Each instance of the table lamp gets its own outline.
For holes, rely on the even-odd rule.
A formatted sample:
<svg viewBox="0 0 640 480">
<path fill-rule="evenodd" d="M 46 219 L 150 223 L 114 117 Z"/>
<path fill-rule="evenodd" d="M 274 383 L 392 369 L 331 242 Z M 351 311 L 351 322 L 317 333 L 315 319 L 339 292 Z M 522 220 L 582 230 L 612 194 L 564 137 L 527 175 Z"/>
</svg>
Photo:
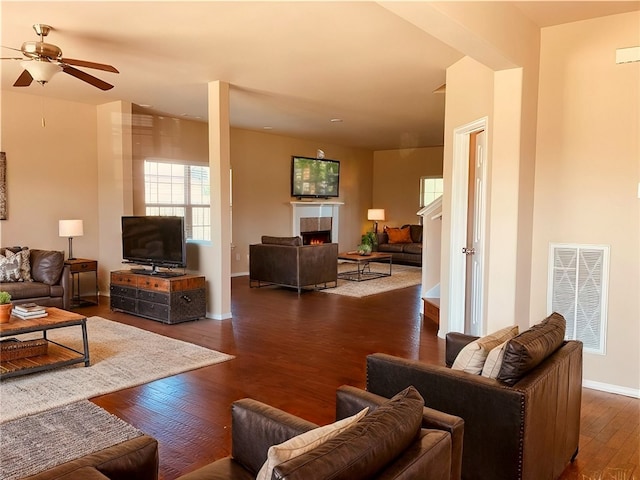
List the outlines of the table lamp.
<svg viewBox="0 0 640 480">
<path fill-rule="evenodd" d="M 59 220 L 59 237 L 68 237 L 69 243 L 69 249 L 68 260 L 74 260 L 72 249 L 72 241 L 74 237 L 83 236 L 83 220 L 74 219 L 72 220 Z"/>
<path fill-rule="evenodd" d="M 368 209 L 368 217 L 367 215 L 368 220 L 373 221 L 374 223 L 374 233 L 376 233 L 377 235 L 378 227 L 378 221 L 384 221 L 385 219 L 385 210 L 383 209 Z"/>
</svg>

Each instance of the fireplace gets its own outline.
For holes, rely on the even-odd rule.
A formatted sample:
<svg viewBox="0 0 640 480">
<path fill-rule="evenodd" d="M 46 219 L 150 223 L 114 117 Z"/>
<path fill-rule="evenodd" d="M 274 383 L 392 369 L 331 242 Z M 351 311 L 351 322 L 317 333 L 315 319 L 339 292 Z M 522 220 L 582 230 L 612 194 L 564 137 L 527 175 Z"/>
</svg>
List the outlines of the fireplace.
<svg viewBox="0 0 640 480">
<path fill-rule="evenodd" d="M 302 242 L 303 240 L 303 245 L 317 245 L 327 243 L 331 243 L 331 230 L 320 230 L 318 231 L 301 232 Z"/>
<path fill-rule="evenodd" d="M 344 202 L 332 201 L 292 201 L 292 235 L 304 237 L 311 234 L 315 237 L 317 232 L 325 232 L 321 237 L 313 240 L 334 243 L 339 243 L 339 208 Z M 309 244 L 311 240 L 307 241 L 303 239 L 303 244 Z"/>
</svg>

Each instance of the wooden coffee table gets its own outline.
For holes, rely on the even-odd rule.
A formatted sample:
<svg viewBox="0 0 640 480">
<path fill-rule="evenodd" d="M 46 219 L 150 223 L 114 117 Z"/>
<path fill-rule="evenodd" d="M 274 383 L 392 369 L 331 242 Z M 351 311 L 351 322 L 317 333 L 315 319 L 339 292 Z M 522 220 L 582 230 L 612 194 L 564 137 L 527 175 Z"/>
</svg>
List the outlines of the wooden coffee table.
<svg viewBox="0 0 640 480">
<path fill-rule="evenodd" d="M 9 323 L 0 324 L 0 337 L 14 337 L 28 333 L 41 332 L 41 338 L 48 342 L 46 354 L 11 360 L 0 361 L 0 380 L 21 375 L 58 368 L 79 363 L 84 363 L 85 367 L 90 365 L 89 349 L 86 322 L 86 317 L 78 314 L 53 307 L 46 307 L 47 317 L 26 320 L 12 316 Z M 80 325 L 83 343 L 83 351 L 78 351 L 72 348 L 47 339 L 47 334 L 49 330 Z"/>
<path fill-rule="evenodd" d="M 373 252 L 368 255 L 362 255 L 355 253 L 348 252 L 338 254 L 338 259 L 355 264 L 355 270 L 351 270 L 339 273 L 338 278 L 346 280 L 355 281 L 359 282 L 378 278 L 391 276 L 392 272 L 392 255 L 387 253 Z M 382 261 L 388 261 L 389 269 L 388 273 L 371 271 L 370 262 L 380 262 Z"/>
</svg>

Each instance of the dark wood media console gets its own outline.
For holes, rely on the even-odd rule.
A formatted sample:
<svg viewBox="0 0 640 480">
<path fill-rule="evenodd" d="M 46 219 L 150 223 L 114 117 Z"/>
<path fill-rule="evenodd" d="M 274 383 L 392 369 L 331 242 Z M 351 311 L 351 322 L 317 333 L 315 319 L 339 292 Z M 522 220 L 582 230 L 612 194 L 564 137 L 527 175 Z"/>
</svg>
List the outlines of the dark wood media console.
<svg viewBox="0 0 640 480">
<path fill-rule="evenodd" d="M 194 320 L 204 317 L 206 313 L 205 276 L 186 275 L 164 278 L 152 275 L 137 274 L 127 270 L 111 271 L 110 290 L 110 308 L 143 317 L 170 324 Z"/>
</svg>

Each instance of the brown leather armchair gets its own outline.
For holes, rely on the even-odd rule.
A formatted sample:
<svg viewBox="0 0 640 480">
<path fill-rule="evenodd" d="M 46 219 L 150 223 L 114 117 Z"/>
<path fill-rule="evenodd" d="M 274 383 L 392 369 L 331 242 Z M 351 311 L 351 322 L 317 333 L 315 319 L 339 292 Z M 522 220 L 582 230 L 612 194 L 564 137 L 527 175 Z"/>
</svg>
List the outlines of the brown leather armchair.
<svg viewBox="0 0 640 480">
<path fill-rule="evenodd" d="M 293 480 L 357 479 L 414 480 L 457 480 L 452 465 L 459 465 L 460 460 L 464 423 L 460 418 L 424 408 L 419 394 L 412 388 L 402 392 L 391 401 L 353 387 L 343 386 L 337 392 L 336 413 L 338 419 L 346 418 L 369 406 L 369 413 L 356 424 L 309 451 L 281 463 L 275 467 L 271 478 Z M 180 478 L 182 480 L 240 479 L 253 480 L 266 460 L 269 447 L 317 427 L 317 425 L 252 399 L 242 399 L 232 404 L 232 455 L 214 462 Z"/>
<path fill-rule="evenodd" d="M 379 353 L 367 356 L 367 390 L 388 398 L 409 385 L 414 385 L 424 398 L 426 406 L 464 418 L 465 428 L 461 478 L 483 480 L 551 480 L 559 477 L 569 462 L 574 460 L 578 450 L 582 381 L 582 343 L 578 341 L 566 341 L 514 384 L 509 385 L 498 380 L 421 362 Z M 447 365 L 451 365 L 461 349 L 476 337 L 456 333 L 447 335 L 446 352 Z"/>
<path fill-rule="evenodd" d="M 273 237 L 263 236 L 261 244 L 250 245 L 250 287 L 258 287 L 268 285 L 276 285 L 296 288 L 299 294 L 303 287 L 311 286 L 316 289 L 328 288 L 337 286 L 337 266 L 338 244 L 328 243 L 317 245 L 302 245 L 301 237 Z"/>
</svg>

